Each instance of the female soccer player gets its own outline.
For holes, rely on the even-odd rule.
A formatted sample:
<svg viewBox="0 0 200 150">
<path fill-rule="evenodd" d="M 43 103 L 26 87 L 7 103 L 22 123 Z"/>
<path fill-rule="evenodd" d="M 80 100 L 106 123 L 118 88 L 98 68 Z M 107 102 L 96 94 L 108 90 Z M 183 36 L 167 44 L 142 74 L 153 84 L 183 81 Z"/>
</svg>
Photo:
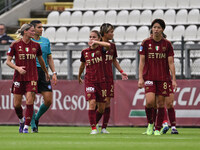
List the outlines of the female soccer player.
<svg viewBox="0 0 200 150">
<path fill-rule="evenodd" d="M 104 46 L 106 50 L 110 50 L 110 43 L 100 41 L 101 37 L 98 31 L 94 30 L 90 32 L 90 38 L 88 43 L 90 47 L 86 49 L 83 50 L 81 54 L 81 64 L 79 69 L 79 73 L 78 77 L 79 83 L 83 83 L 83 81 L 81 78 L 81 74 L 83 73 L 85 66 L 86 68 L 86 72 L 84 82 L 85 80 L 85 96 L 87 101 L 89 101 L 89 112 L 88 110 L 89 119 L 92 130 L 90 134 L 97 134 L 98 132 L 96 128 L 96 114 L 95 110 L 97 103 L 100 110 L 103 111 L 105 108 L 105 101 L 104 101 L 107 94 L 106 87 L 105 79 L 104 66 L 104 61 L 102 56 L 103 51 L 102 50 Z"/>
<path fill-rule="evenodd" d="M 12 92 L 14 95 L 14 105 L 15 111 L 20 121 L 20 124 L 19 133 L 28 133 L 28 128 L 30 124 L 33 113 L 33 105 L 35 97 L 35 93 L 37 93 L 37 83 L 38 77 L 36 63 L 36 57 L 37 57 L 42 68 L 46 75 L 46 80 L 47 80 L 51 79 L 46 68 L 45 65 L 44 61 L 42 57 L 42 52 L 39 44 L 35 42 L 34 42 L 30 39 L 33 38 L 35 33 L 33 25 L 29 24 L 24 24 L 18 31 L 19 34 L 23 37 L 15 42 L 12 43 L 8 51 L 7 56 L 7 65 L 12 68 L 16 70 L 15 71 L 13 79 Z M 23 118 L 23 110 L 21 105 L 22 103 L 22 98 L 25 93 L 26 99 L 26 107 L 25 118 Z M 15 56 L 15 64 L 13 63 L 12 62 L 13 56 Z M 25 127 L 24 124 L 24 120 L 25 122 Z"/>
<path fill-rule="evenodd" d="M 173 59 L 174 54 L 172 46 L 170 42 L 164 38 L 163 37 L 163 32 L 165 28 L 165 22 L 161 19 L 156 19 L 152 22 L 151 27 L 152 33 L 152 37 L 145 39 L 142 43 L 140 50 L 139 76 L 138 87 L 141 88 L 145 87 L 146 105 L 145 109 L 147 117 L 148 122 L 147 135 L 149 135 L 153 134 L 153 110 L 154 104 L 156 100 L 156 95 L 158 98 L 157 104 L 158 106 L 158 110 L 157 123 L 155 127 L 155 130 L 154 135 L 160 135 L 160 128 L 161 130 L 164 115 L 165 97 L 169 96 L 169 91 L 170 71 L 172 75 L 172 85 L 175 90 L 177 86 L 175 74 L 175 69 Z"/>
<path fill-rule="evenodd" d="M 112 45 L 111 46 L 110 50 L 103 54 L 105 58 L 105 74 L 107 86 L 107 91 L 108 93 L 106 99 L 106 106 L 104 113 L 102 113 L 98 108 L 96 114 L 97 118 L 96 122 L 98 123 L 102 116 L 103 114 L 103 121 L 101 133 L 109 133 L 106 129 L 110 116 L 110 101 L 114 96 L 114 85 L 112 68 L 112 64 L 114 64 L 114 65 L 121 74 L 123 80 L 127 80 L 128 78 L 127 74 L 123 71 L 119 64 L 119 63 L 116 58 L 117 58 L 117 52 L 115 44 L 110 42 L 109 41 L 113 39 L 114 33 L 113 35 L 114 29 L 114 28 L 111 24 L 107 23 L 105 23 L 101 25 L 100 30 L 101 35 L 104 42 L 108 42 Z"/>
</svg>

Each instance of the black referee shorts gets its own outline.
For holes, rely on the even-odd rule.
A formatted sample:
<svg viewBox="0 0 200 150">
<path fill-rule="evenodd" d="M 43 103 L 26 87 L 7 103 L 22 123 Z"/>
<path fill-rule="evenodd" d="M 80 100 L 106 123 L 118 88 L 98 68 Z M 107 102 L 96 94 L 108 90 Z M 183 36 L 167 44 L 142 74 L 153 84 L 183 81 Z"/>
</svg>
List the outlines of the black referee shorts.
<svg viewBox="0 0 200 150">
<path fill-rule="evenodd" d="M 42 69 L 41 67 L 37 67 L 38 75 L 38 93 L 39 93 L 43 92 L 48 91 L 52 92 L 52 88 L 50 80 L 48 81 L 46 81 L 46 78 L 45 73 Z"/>
</svg>

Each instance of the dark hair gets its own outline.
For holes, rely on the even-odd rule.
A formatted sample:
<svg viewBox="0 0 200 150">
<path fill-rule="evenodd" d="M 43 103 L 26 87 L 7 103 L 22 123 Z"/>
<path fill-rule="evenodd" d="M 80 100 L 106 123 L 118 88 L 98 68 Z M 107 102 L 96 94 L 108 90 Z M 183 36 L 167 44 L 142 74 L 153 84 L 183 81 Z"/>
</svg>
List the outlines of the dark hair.
<svg viewBox="0 0 200 150">
<path fill-rule="evenodd" d="M 90 31 L 93 32 L 97 34 L 98 38 L 102 39 L 101 38 L 101 33 L 100 35 L 99 31 L 95 30 Z"/>
<path fill-rule="evenodd" d="M 151 23 L 151 29 L 153 27 L 155 23 L 161 24 L 160 25 L 162 28 L 164 30 L 166 26 L 164 20 L 160 19 L 156 19 L 152 21 L 154 22 Z"/>
<path fill-rule="evenodd" d="M 32 24 L 34 27 L 35 28 L 37 24 L 40 24 L 42 22 L 39 20 L 34 20 L 29 23 Z"/>
<path fill-rule="evenodd" d="M 114 29 L 113 25 L 112 25 L 109 23 L 105 23 L 101 25 L 100 29 L 100 33 L 103 38 L 104 34 L 104 33 L 108 33 L 110 31 L 108 30 Z"/>
</svg>

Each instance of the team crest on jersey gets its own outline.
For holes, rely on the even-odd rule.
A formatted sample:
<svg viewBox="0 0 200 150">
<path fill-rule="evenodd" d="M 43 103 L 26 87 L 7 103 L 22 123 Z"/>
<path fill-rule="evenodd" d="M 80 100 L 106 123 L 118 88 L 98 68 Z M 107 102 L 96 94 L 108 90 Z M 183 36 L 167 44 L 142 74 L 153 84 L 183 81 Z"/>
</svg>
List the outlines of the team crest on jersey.
<svg viewBox="0 0 200 150">
<path fill-rule="evenodd" d="M 36 48 L 32 48 L 32 51 L 36 51 Z"/>
<path fill-rule="evenodd" d="M 26 52 L 29 52 L 29 48 L 27 46 L 25 49 Z"/>
<path fill-rule="evenodd" d="M 159 46 L 155 46 L 156 51 L 159 51 L 160 47 Z"/>
<path fill-rule="evenodd" d="M 87 94 L 87 95 L 88 100 L 91 96 L 91 94 Z"/>
<path fill-rule="evenodd" d="M 100 53 L 100 51 L 96 51 L 96 55 L 99 55 Z"/>
<path fill-rule="evenodd" d="M 18 51 L 22 51 L 22 47 L 20 45 Z"/>
<path fill-rule="evenodd" d="M 91 56 L 94 57 L 95 55 L 95 53 L 91 53 Z"/>
<path fill-rule="evenodd" d="M 165 51 L 166 51 L 166 47 L 162 47 L 162 50 Z"/>
<path fill-rule="evenodd" d="M 150 43 L 148 49 L 151 50 L 152 50 L 152 46 L 151 48 L 152 45 Z"/>
</svg>

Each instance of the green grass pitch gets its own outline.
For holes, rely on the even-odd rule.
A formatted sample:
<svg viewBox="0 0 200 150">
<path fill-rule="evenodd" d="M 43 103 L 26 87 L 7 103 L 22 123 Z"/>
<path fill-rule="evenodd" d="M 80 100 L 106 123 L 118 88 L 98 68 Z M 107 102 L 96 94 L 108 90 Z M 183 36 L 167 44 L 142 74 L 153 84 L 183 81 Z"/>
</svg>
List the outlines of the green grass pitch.
<svg viewBox="0 0 200 150">
<path fill-rule="evenodd" d="M 18 126 L 0 126 L 0 150 L 59 150 L 63 149 L 68 150 L 196 150 L 200 149 L 200 128 L 178 128 L 180 135 L 171 135 L 169 130 L 166 135 L 157 136 L 151 135 L 153 136 L 141 135 L 147 128 L 130 127 L 108 127 L 109 134 L 104 134 L 90 135 L 90 127 L 49 127 L 43 126 L 39 127 L 39 133 L 19 134 L 18 131 Z"/>
</svg>

